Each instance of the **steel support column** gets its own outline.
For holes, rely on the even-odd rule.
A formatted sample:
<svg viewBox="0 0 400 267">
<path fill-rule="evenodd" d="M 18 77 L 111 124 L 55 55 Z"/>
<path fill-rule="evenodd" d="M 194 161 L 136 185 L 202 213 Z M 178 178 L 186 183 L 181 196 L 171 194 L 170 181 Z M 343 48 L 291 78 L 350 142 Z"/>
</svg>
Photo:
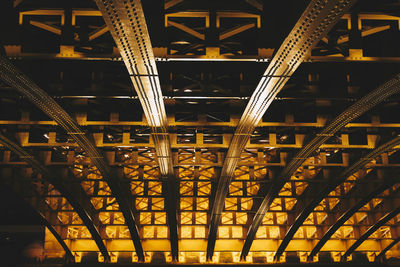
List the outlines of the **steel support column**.
<svg viewBox="0 0 400 267">
<path fill-rule="evenodd" d="M 96 3 L 100 10 L 114 40 L 120 52 L 140 101 L 148 123 L 152 130 L 152 136 L 160 169 L 161 176 L 164 186 L 166 198 L 166 208 L 168 221 L 171 246 L 171 253 L 174 261 L 178 260 L 177 202 L 177 183 L 173 167 L 172 152 L 167 128 L 168 128 L 166 113 L 155 59 L 142 7 L 140 0 L 123 1 L 113 0 L 95 0 Z"/>
<path fill-rule="evenodd" d="M 207 250 L 207 259 L 210 260 L 214 252 L 215 243 L 218 229 L 225 200 L 229 185 L 241 154 L 256 126 L 271 103 L 301 63 L 309 54 L 311 50 L 328 32 L 337 22 L 347 10 L 351 7 L 355 0 L 337 1 L 322 1 L 312 0 L 276 54 L 273 58 L 250 99 L 236 129 L 222 169 L 218 185 L 215 199 L 211 214 L 211 222 L 209 232 Z M 247 241 L 248 248 L 250 248 L 251 242 Z"/>
<path fill-rule="evenodd" d="M 354 173 L 361 169 L 367 164 L 378 156 L 390 150 L 394 147 L 400 144 L 400 138 L 399 136 L 380 146 L 353 164 L 341 173 L 337 177 L 333 177 L 329 180 L 327 185 L 314 196 L 311 202 L 307 204 L 303 210 L 298 215 L 295 221 L 286 234 L 276 253 L 277 258 L 281 256 L 297 231 L 302 225 L 303 223 L 314 210 L 317 205 L 333 190 L 339 185 L 345 181 L 350 176 Z"/>
<path fill-rule="evenodd" d="M 126 198 L 130 198 L 126 189 L 121 188 L 119 182 L 112 173 L 101 152 L 95 146 L 91 139 L 92 137 L 84 133 L 80 128 L 76 121 L 60 106 L 44 91 L 25 75 L 18 70 L 11 62 L 4 57 L 0 55 L 0 78 L 5 82 L 14 88 L 20 93 L 25 96 L 62 127 L 87 154 L 90 158 L 108 184 L 112 192 L 115 196 L 126 222 L 128 228 L 137 254 L 140 261 L 144 261 L 143 249 L 140 240 L 137 226 L 135 222 L 131 205 Z"/>
</svg>

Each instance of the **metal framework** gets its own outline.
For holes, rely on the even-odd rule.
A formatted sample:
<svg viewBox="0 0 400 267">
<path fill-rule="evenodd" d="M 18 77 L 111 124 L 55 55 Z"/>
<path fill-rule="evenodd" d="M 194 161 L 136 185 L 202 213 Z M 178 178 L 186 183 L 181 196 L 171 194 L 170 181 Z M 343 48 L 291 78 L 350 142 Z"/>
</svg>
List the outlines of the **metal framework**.
<svg viewBox="0 0 400 267">
<path fill-rule="evenodd" d="M 211 260 L 214 250 L 218 227 L 221 219 L 221 215 L 229 185 L 241 154 L 256 126 L 273 100 L 310 51 L 325 34 L 331 29 L 344 13 L 344 12 L 350 8 L 354 1 L 328 2 L 312 1 L 308 6 L 272 60 L 269 65 L 245 109 L 234 134 L 221 173 L 212 210 L 207 249 L 207 258 Z M 253 240 L 256 230 L 250 229 L 247 240 Z M 259 216 L 258 221 L 261 221 L 263 216 Z M 250 243 L 247 248 L 250 249 Z"/>
<path fill-rule="evenodd" d="M 400 91 L 399 75 L 393 79 L 378 88 L 350 107 L 336 118 L 320 133 L 311 141 L 303 147 L 282 172 L 280 176 L 282 181 L 276 192 L 279 192 L 284 185 L 284 180 L 292 176 L 295 171 L 299 168 L 309 155 L 322 145 L 328 139 L 338 131 L 346 124 L 381 102 L 386 98 Z M 327 195 L 339 184 L 370 161 L 380 154 L 389 150 L 399 144 L 400 138 L 397 137 L 378 148 L 357 162 L 342 173 L 337 180 L 333 179 L 332 185 L 326 187 L 326 190 L 323 190 L 322 198 L 315 198 L 309 206 L 301 213 L 287 233 L 278 250 L 276 256 L 280 257 L 293 236 L 309 215 L 323 198 L 323 196 Z M 265 199 L 266 200 L 271 196 L 267 195 Z M 265 209 L 261 212 L 265 212 L 268 208 Z M 272 204 L 273 199 L 269 200 Z"/>
<path fill-rule="evenodd" d="M 148 123 L 152 130 L 151 134 L 154 145 L 162 179 L 166 196 L 167 214 L 171 246 L 171 250 L 173 261 L 178 260 L 178 251 L 177 206 L 176 196 L 178 191 L 177 184 L 173 167 L 171 147 L 167 129 L 167 119 L 155 60 L 148 31 L 140 0 L 132 1 L 104 1 L 98 0 L 96 2 L 102 14 L 119 49 L 135 89 L 136 90 Z"/>
<path fill-rule="evenodd" d="M 74 260 L 74 256 L 72 252 L 64 240 L 60 235 L 52 224 L 46 217 L 43 212 L 41 212 L 38 208 L 33 206 L 26 200 L 23 201 L 32 209 L 30 210 L 34 211 L 36 213 L 42 222 L 42 223 L 51 233 L 65 252 L 65 258 L 66 262 L 73 262 Z M 22 197 L 10 187 L 6 185 L 6 184 L 2 182 L 1 185 L 4 188 L 9 189 L 11 193 L 15 194 L 15 196 L 20 197 Z M 0 178 L 3 180 L 4 178 L 5 177 Z"/>
<path fill-rule="evenodd" d="M 110 260 L 109 254 L 106 247 L 103 242 L 98 229 L 99 225 L 94 225 L 95 215 L 95 210 L 92 204 L 83 191 L 80 186 L 76 187 L 72 180 L 66 180 L 61 173 L 56 180 L 57 175 L 49 170 L 17 144 L 2 134 L 0 134 L 0 143 L 16 154 L 25 161 L 40 172 L 46 180 L 50 182 L 54 187 L 57 190 L 65 197 L 77 213 L 89 231 L 95 241 L 98 248 L 106 262 Z"/>
<path fill-rule="evenodd" d="M 127 224 L 137 253 L 140 260 L 144 260 L 143 251 L 139 237 L 138 231 L 129 202 L 126 199 L 127 195 L 123 193 L 123 190 L 106 163 L 102 155 L 73 119 L 50 97 L 32 81 L 14 67 L 12 63 L 2 56 L 0 59 L 0 75 L 1 79 L 13 87 L 19 92 L 24 95 L 42 110 L 50 117 L 54 119 L 59 125 L 65 129 L 67 133 L 71 136 L 88 155 L 102 176 L 106 179 L 118 202 Z"/>
<path fill-rule="evenodd" d="M 396 206 L 398 205 L 398 201 L 394 202 L 396 203 L 392 203 L 386 204 L 391 208 L 393 208 L 393 210 L 385 215 L 381 218 L 380 218 L 378 222 L 372 226 L 353 243 L 344 254 L 343 257 L 344 258 L 348 257 L 350 254 L 354 252 L 356 248 L 360 246 L 366 239 L 378 230 L 381 226 L 385 225 L 388 221 L 392 219 L 400 213 L 400 207 Z"/>
<path fill-rule="evenodd" d="M 18 147 L 0 144 L 0 166 L 2 181 L 35 208 L 59 237 L 54 236 L 46 228 L 43 260 L 65 258 L 64 245 L 75 262 L 89 262 L 203 263 L 249 263 L 350 261 L 365 260 L 382 262 L 392 257 L 399 257 L 400 215 L 396 215 L 367 237 L 361 245 L 354 243 L 394 208 L 389 203 L 397 203 L 399 190 L 397 170 L 400 166 L 399 103 L 398 45 L 400 16 L 393 6 L 395 0 L 380 0 L 373 4 L 357 1 L 352 9 L 347 9 L 355 1 L 279 1 L 264 3 L 258 0 L 214 1 L 159 0 L 151 1 L 82 0 L 77 3 L 62 1 L 19 1 L 14 5 L 0 2 L 3 41 L 2 50 L 8 60 L 0 61 L 0 129 Z M 104 245 L 108 255 L 102 254 L 98 242 Z M 27 75 L 22 75 L 12 64 L 17 66 Z M 38 90 L 32 81 L 47 91 Z M 355 253 L 345 253 L 356 246 Z M 282 40 L 291 31 L 282 46 Z"/>
<path fill-rule="evenodd" d="M 370 202 L 374 198 L 392 186 L 396 183 L 395 177 L 393 181 L 391 176 L 389 179 L 387 178 L 384 179 L 381 185 L 379 185 L 376 189 L 369 193 L 363 198 L 349 209 L 343 214 L 338 219 L 328 230 L 314 248 L 310 254 L 310 258 L 314 257 L 332 235 L 348 220 L 361 208 Z M 394 174 L 390 173 L 389 176 Z"/>
</svg>

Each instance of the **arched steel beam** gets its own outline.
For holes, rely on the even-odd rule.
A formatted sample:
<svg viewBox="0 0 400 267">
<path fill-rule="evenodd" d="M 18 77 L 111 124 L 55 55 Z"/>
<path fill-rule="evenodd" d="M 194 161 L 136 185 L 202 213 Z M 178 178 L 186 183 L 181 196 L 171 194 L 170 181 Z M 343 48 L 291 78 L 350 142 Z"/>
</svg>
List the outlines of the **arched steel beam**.
<svg viewBox="0 0 400 267">
<path fill-rule="evenodd" d="M 316 255 L 324 245 L 339 228 L 349 219 L 361 208 L 369 202 L 378 195 L 392 186 L 396 183 L 398 183 L 398 173 L 389 173 L 384 175 L 387 177 L 382 184 L 363 198 L 339 217 L 336 221 L 328 230 L 320 240 L 315 246 L 311 252 L 309 256 L 310 259 Z"/>
<path fill-rule="evenodd" d="M 9 193 L 11 193 L 17 197 L 22 199 L 28 208 L 29 207 L 36 214 L 41 221 L 42 225 L 44 225 L 53 235 L 56 239 L 59 244 L 63 249 L 65 252 L 66 260 L 69 262 L 74 262 L 74 257 L 70 249 L 62 238 L 58 233 L 51 223 L 49 222 L 43 213 L 38 210 L 11 188 L 7 185 L 5 183 L 1 182 L 2 187 L 7 189 Z"/>
<path fill-rule="evenodd" d="M 343 255 L 341 259 L 345 259 L 352 253 L 366 240 L 376 231 L 382 226 L 384 225 L 390 220 L 399 214 L 400 214 L 400 206 L 399 206 L 392 211 L 388 213 L 383 217 L 374 225 L 369 228 L 366 232 L 351 245 Z"/>
<path fill-rule="evenodd" d="M 297 231 L 308 217 L 314 210 L 317 205 L 332 191 L 339 185 L 344 182 L 347 178 L 359 170 L 363 168 L 366 164 L 370 162 L 378 156 L 392 149 L 396 146 L 400 144 L 400 137 L 398 136 L 382 145 L 366 155 L 346 169 L 336 177 L 332 177 L 328 182 L 326 186 L 315 195 L 310 203 L 308 203 L 298 216 L 293 224 L 289 229 L 277 250 L 275 257 L 279 258 L 281 256 Z M 400 91 L 400 85 L 399 88 Z"/>
<path fill-rule="evenodd" d="M 400 238 L 397 238 L 394 240 L 387 246 L 376 256 L 375 260 L 378 260 L 383 257 L 386 253 L 388 251 L 396 245 L 396 244 L 400 242 Z"/>
<path fill-rule="evenodd" d="M 166 113 L 155 59 L 142 7 L 140 0 L 123 1 L 117 0 L 95 0 L 100 11 L 120 52 L 140 101 L 147 121 L 152 130 L 151 134 L 153 141 L 158 162 L 160 169 L 161 177 L 166 198 L 166 211 L 168 220 L 171 249 L 171 254 L 174 261 L 178 261 L 178 232 L 177 213 L 178 183 L 174 172 L 173 165 L 172 152 L 168 132 L 168 126 Z"/>
<path fill-rule="evenodd" d="M 400 92 L 400 73 L 392 79 L 374 90 L 362 98 L 357 102 L 348 108 L 338 116 L 306 145 L 301 149 L 285 167 L 281 174 L 277 178 L 270 188 L 267 194 L 264 198 L 257 212 L 249 229 L 248 233 L 242 252 L 241 257 L 245 257 L 249 251 L 259 226 L 260 225 L 265 214 L 268 211 L 271 204 L 285 183 L 313 152 L 317 149 L 332 136 L 347 124 L 384 100 L 394 94 Z M 363 165 L 364 165 L 363 160 L 357 163 Z M 311 211 L 307 210 L 307 212 L 313 212 Z"/>
<path fill-rule="evenodd" d="M 336 0 L 330 1 L 324 1 L 312 0 L 309 4 L 296 24 L 275 55 L 270 63 L 251 97 L 241 118 L 231 141 L 221 172 L 211 213 L 211 219 L 208 236 L 207 253 L 207 259 L 210 260 L 213 256 L 217 233 L 225 200 L 230 183 L 241 154 L 255 128 L 265 112 L 275 97 L 287 82 L 298 67 L 307 56 L 315 45 L 319 42 L 337 22 L 346 11 L 351 7 L 355 0 L 350 0 L 340 1 Z M 250 244 L 248 239 L 246 247 Z"/>
<path fill-rule="evenodd" d="M 0 135 L 0 143 L 16 154 L 23 160 L 42 174 L 44 179 L 54 186 L 54 188 L 62 194 L 68 201 L 77 213 L 80 218 L 89 231 L 97 246 L 104 257 L 104 258 L 107 263 L 110 259 L 108 251 L 101 237 L 98 229 L 93 222 L 95 215 L 95 210 L 89 199 L 87 198 L 85 193 L 81 192 L 82 188 L 79 186 L 74 186 L 75 183 L 65 180 L 51 172 L 47 168 L 15 142 L 12 141 L 1 133 Z M 79 196 L 74 195 L 74 192 L 81 194 Z M 82 201 L 81 203 L 76 197 L 79 197 Z"/>
<path fill-rule="evenodd" d="M 118 203 L 130 233 L 139 261 L 144 261 L 144 256 L 143 249 L 141 244 L 137 227 L 134 218 L 132 208 L 130 203 L 126 198 L 130 198 L 130 193 L 128 188 L 121 188 L 119 182 L 109 167 L 100 151 L 96 148 L 89 135 L 85 134 L 80 128 L 76 121 L 43 90 L 37 86 L 34 82 L 21 72 L 7 59 L 3 56 L 0 56 L 0 79 L 16 89 L 20 93 L 25 96 L 62 127 L 86 153 L 90 158 L 92 162 L 97 168 L 109 186 Z"/>
</svg>

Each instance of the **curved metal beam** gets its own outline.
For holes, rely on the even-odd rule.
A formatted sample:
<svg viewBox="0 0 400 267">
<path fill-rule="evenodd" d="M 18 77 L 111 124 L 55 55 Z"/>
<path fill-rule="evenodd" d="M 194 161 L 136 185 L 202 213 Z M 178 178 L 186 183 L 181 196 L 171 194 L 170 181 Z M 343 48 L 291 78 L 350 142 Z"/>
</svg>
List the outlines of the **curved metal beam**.
<svg viewBox="0 0 400 267">
<path fill-rule="evenodd" d="M 30 79 L 16 68 L 12 63 L 3 56 L 0 56 L 0 78 L 23 95 L 24 95 L 45 113 L 59 124 L 74 140 L 86 153 L 90 158 L 108 184 L 119 205 L 130 233 L 137 254 L 140 261 L 144 261 L 144 256 L 143 249 L 141 244 L 137 227 L 135 222 L 131 205 L 125 197 L 129 197 L 127 188 L 122 188 L 100 152 L 91 140 L 91 137 L 83 132 L 75 120 L 44 91 L 40 88 Z"/>
<path fill-rule="evenodd" d="M 392 248 L 398 243 L 400 242 L 400 238 L 398 238 L 394 240 L 387 246 L 377 255 L 375 259 L 379 259 L 383 257 L 386 253 L 388 251 Z"/>
<path fill-rule="evenodd" d="M 390 184 L 389 182 L 386 184 L 384 183 L 379 187 L 370 193 L 365 197 L 362 199 L 355 205 L 349 209 L 343 214 L 336 221 L 328 230 L 315 246 L 312 250 L 309 256 L 311 260 L 320 250 L 336 231 L 352 216 L 361 208 L 378 195 L 394 184 L 395 182 L 393 179 Z"/>
<path fill-rule="evenodd" d="M 71 261 L 74 262 L 74 257 L 71 251 L 65 242 L 52 225 L 46 218 L 43 213 L 36 209 L 22 197 L 19 195 L 13 190 L 8 186 L 3 183 L 1 183 L 2 188 L 3 187 L 7 187 L 8 188 L 8 192 L 11 193 L 17 197 L 22 199 L 26 206 L 30 208 L 38 217 L 41 221 L 42 224 L 51 232 L 65 252 L 67 254 L 65 254 L 67 261 Z"/>
<path fill-rule="evenodd" d="M 123 1 L 117 0 L 95 0 L 100 11 L 120 52 L 140 101 L 147 121 L 152 130 L 152 137 L 159 166 L 163 185 L 166 195 L 166 211 L 168 220 L 170 241 L 171 245 L 171 254 L 174 261 L 178 261 L 178 250 L 177 207 L 178 185 L 173 166 L 172 152 L 168 132 L 168 126 L 166 113 L 155 59 L 142 7 L 140 0 Z"/>
<path fill-rule="evenodd" d="M 395 209 L 380 219 L 376 224 L 372 226 L 359 238 L 352 244 L 344 254 L 341 259 L 344 259 L 352 253 L 367 239 L 376 231 L 382 226 L 384 225 L 390 220 L 399 214 L 400 214 L 400 206 Z"/>
<path fill-rule="evenodd" d="M 19 156 L 23 160 L 41 173 L 44 179 L 54 186 L 68 201 L 77 213 L 89 231 L 97 246 L 104 257 L 104 258 L 107 263 L 110 259 L 108 251 L 93 220 L 95 216 L 94 212 L 95 210 L 90 201 L 83 192 L 79 197 L 85 202 L 81 204 L 73 193 L 82 191 L 80 185 L 74 188 L 70 188 L 76 183 L 69 183 L 61 178 L 56 179 L 57 176 L 49 171 L 48 169 L 16 143 L 11 140 L 2 134 L 0 134 L 0 143 Z"/>
<path fill-rule="evenodd" d="M 347 124 L 384 100 L 394 94 L 400 92 L 400 73 L 393 78 L 362 98 L 357 102 L 348 108 L 338 116 L 295 155 L 291 161 L 286 166 L 282 172 L 277 178 L 270 188 L 267 194 L 264 198 L 257 212 L 249 229 L 248 234 L 242 252 L 241 256 L 244 257 L 248 254 L 258 228 L 262 222 L 263 217 L 268 211 L 271 204 L 285 183 L 313 152 L 317 149 L 332 136 Z M 363 165 L 364 165 L 363 160 L 357 163 Z M 349 168 L 348 171 L 352 171 Z"/>
<path fill-rule="evenodd" d="M 211 220 L 208 237 L 207 252 L 207 259 L 211 260 L 214 250 L 218 228 L 221 218 L 221 216 L 229 186 L 241 154 L 255 128 L 265 112 L 275 97 L 280 91 L 298 67 L 307 56 L 315 45 L 319 42 L 337 22 L 346 11 L 351 7 L 355 0 L 350 0 L 340 1 L 336 0 L 330 1 L 324 1 L 312 0 L 309 4 L 296 24 L 275 55 L 270 63 L 251 97 L 241 118 L 234 134 L 223 165 L 211 213 Z M 246 247 L 252 244 L 247 241 Z"/>
<path fill-rule="evenodd" d="M 366 155 L 339 174 L 337 178 L 335 177 L 329 180 L 327 185 L 314 196 L 311 202 L 307 204 L 303 210 L 298 214 L 296 219 L 292 226 L 289 229 L 281 243 L 276 253 L 276 257 L 279 258 L 285 250 L 291 240 L 297 231 L 308 217 L 314 210 L 317 205 L 332 191 L 339 185 L 344 182 L 347 178 L 356 172 L 361 169 L 372 160 L 378 156 L 390 150 L 396 146 L 400 144 L 400 138 L 399 136 L 382 145 Z"/>
</svg>

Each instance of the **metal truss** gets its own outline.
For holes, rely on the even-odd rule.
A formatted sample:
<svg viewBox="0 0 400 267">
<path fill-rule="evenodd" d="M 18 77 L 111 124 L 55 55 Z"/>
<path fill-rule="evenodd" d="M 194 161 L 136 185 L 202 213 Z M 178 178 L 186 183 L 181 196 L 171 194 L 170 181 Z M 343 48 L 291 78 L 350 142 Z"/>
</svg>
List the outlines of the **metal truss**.
<svg viewBox="0 0 400 267">
<path fill-rule="evenodd" d="M 335 1 L 324 3 L 317 1 L 312 1 L 308 6 L 297 23 L 272 60 L 269 65 L 251 98 L 240 120 L 230 145 L 221 173 L 212 210 L 207 249 L 207 258 L 211 259 L 213 254 L 217 235 L 217 231 L 221 218 L 221 212 L 223 208 L 225 197 L 237 163 L 244 148 L 255 128 L 270 104 L 306 56 L 322 37 L 331 29 L 344 13 L 352 5 L 354 1 Z"/>
<path fill-rule="evenodd" d="M 382 176 L 384 176 L 377 186 L 377 187 L 372 190 L 368 190 L 364 187 L 360 186 L 360 188 L 354 187 L 352 189 L 348 194 L 350 195 L 356 193 L 353 191 L 363 192 L 363 194 L 367 193 L 367 195 L 361 198 L 358 202 L 354 204 L 348 210 L 346 207 L 346 203 L 340 203 L 334 208 L 339 212 L 343 210 L 343 214 L 337 219 L 333 217 L 330 221 L 335 222 L 328 230 L 315 246 L 311 252 L 309 256 L 310 260 L 317 254 L 324 245 L 335 233 L 338 229 L 342 226 L 358 211 L 372 200 L 390 188 L 397 183 L 397 172 L 389 171 Z M 362 179 L 368 179 L 369 174 Z"/>
<path fill-rule="evenodd" d="M 61 175 L 57 175 L 49 170 L 36 159 L 17 144 L 2 134 L 0 134 L 0 143 L 9 149 L 33 167 L 37 169 L 43 176 L 43 178 L 50 182 L 69 202 L 77 213 L 91 234 L 106 262 L 110 259 L 107 249 L 103 242 L 98 229 L 98 225 L 94 224 L 95 216 L 95 210 L 89 199 L 86 196 L 82 189 L 74 183 L 65 179 L 61 173 Z M 60 177 L 57 179 L 54 177 Z"/>
<path fill-rule="evenodd" d="M 382 145 L 371 152 L 364 156 L 341 173 L 336 177 L 330 178 L 327 185 L 323 189 L 317 188 L 315 192 L 319 192 L 315 197 L 315 193 L 311 202 L 305 205 L 304 209 L 296 216 L 296 220 L 290 228 L 286 234 L 276 253 L 276 258 L 279 258 L 285 250 L 290 241 L 303 223 L 314 210 L 317 205 L 333 190 L 339 185 L 348 179 L 352 175 L 361 169 L 367 164 L 374 160 L 378 156 L 391 150 L 396 146 L 400 144 L 400 137 L 397 137 Z M 320 242 L 322 247 L 323 243 L 322 238 Z M 311 253 L 310 258 L 316 254 Z M 332 234 L 336 231 L 332 230 Z"/>
<path fill-rule="evenodd" d="M 343 260 L 345 260 L 349 256 L 366 240 L 373 234 L 377 231 L 388 222 L 399 214 L 400 214 L 400 208 L 398 199 L 393 202 L 395 203 L 389 202 L 391 203 L 384 202 L 383 204 L 384 206 L 388 206 L 386 210 L 392 210 L 382 217 L 372 226 L 365 231 L 347 250 L 343 255 Z"/>
<path fill-rule="evenodd" d="M 278 178 L 266 195 L 256 214 L 250 227 L 242 253 L 242 257 L 245 257 L 249 251 L 251 244 L 259 225 L 261 224 L 262 219 L 276 196 L 284 185 L 286 180 L 298 169 L 311 154 L 345 125 L 376 105 L 388 97 L 400 91 L 400 83 L 399 76 L 397 76 L 376 89 L 361 99 L 343 112 L 337 117 L 327 126 L 321 132 L 299 151 L 287 165 Z M 282 245 L 279 254 L 280 254 L 284 251 L 284 247 L 288 244 L 291 238 L 297 230 L 296 227 L 300 227 L 301 223 L 300 223 L 289 233 L 288 237 Z M 300 220 L 305 220 L 306 217 L 302 216 Z"/>
<path fill-rule="evenodd" d="M 65 260 L 68 262 L 74 262 L 74 256 L 72 252 L 64 240 L 57 231 L 50 221 L 46 218 L 45 213 L 36 207 L 35 207 L 25 199 L 24 200 L 24 201 L 31 210 L 35 212 L 40 219 L 42 223 L 51 233 L 65 252 Z M 4 187 L 17 197 L 24 198 L 20 195 L 14 190 L 9 186 L 5 184 L 7 183 L 2 182 L 0 186 Z M 2 177 L 2 180 L 4 180 L 4 177 Z M 41 205 L 44 206 L 44 204 Z"/>
<path fill-rule="evenodd" d="M 400 238 L 397 238 L 394 240 L 382 250 L 381 251 L 376 257 L 377 261 L 381 260 L 385 255 L 386 253 L 387 252 L 392 248 L 398 243 L 400 242 Z"/>
<path fill-rule="evenodd" d="M 107 181 L 119 204 L 121 210 L 124 216 L 132 238 L 139 260 L 144 260 L 143 250 L 136 225 L 130 205 L 126 198 L 129 197 L 120 186 L 120 185 L 101 154 L 90 140 L 90 137 L 85 135 L 76 122 L 49 96 L 31 80 L 22 73 L 5 58 L 1 55 L 0 60 L 0 78 L 14 88 L 19 92 L 27 97 L 50 117 L 56 121 L 75 141 L 87 154 L 100 173 Z"/>
<path fill-rule="evenodd" d="M 151 134 L 154 145 L 166 196 L 167 213 L 171 246 L 171 253 L 174 261 L 178 260 L 178 254 L 177 203 L 177 183 L 173 167 L 171 147 L 167 129 L 168 125 L 156 64 L 147 27 L 140 0 L 128 1 L 109 1 L 95 0 L 97 4 L 121 54 L 135 89 L 136 90 L 149 126 L 153 129 Z"/>
</svg>

